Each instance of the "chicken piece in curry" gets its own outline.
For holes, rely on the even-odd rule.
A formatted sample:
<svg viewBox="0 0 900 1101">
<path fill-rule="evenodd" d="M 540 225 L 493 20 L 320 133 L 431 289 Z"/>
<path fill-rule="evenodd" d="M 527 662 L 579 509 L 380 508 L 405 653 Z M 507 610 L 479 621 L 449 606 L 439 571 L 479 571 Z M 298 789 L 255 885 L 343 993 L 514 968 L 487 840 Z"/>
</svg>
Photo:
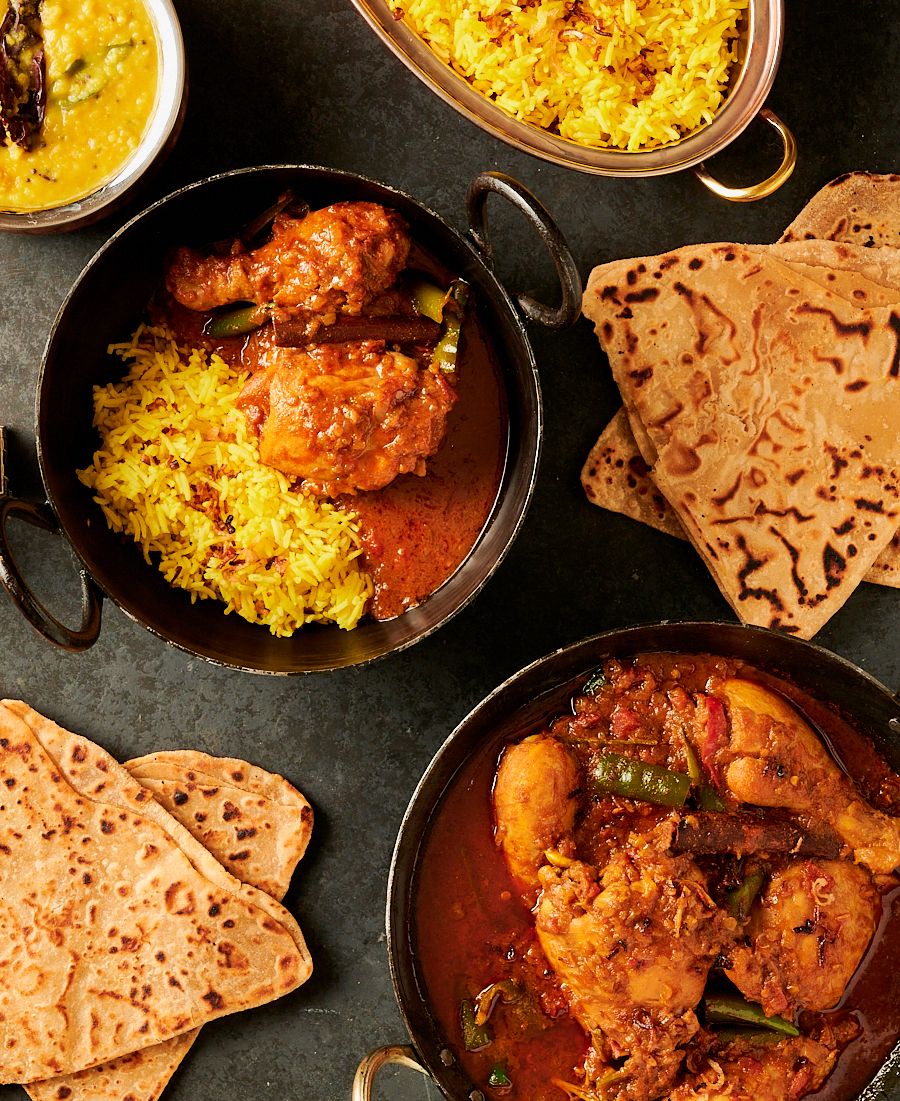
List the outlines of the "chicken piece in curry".
<svg viewBox="0 0 900 1101">
<path fill-rule="evenodd" d="M 318 314 L 342 312 L 358 314 L 392 286 L 406 265 L 410 244 L 407 226 L 399 214 L 372 203 L 343 201 L 299 217 L 282 211 L 274 217 L 270 241 L 248 252 L 238 238 L 227 255 L 207 255 L 185 246 L 177 249 L 167 271 L 166 286 L 175 299 L 188 308 L 202 312 L 241 301 Z"/>
<path fill-rule="evenodd" d="M 243 309 L 212 317 L 208 332 L 230 332 L 228 318 L 247 318 L 253 352 L 241 359 L 253 372 L 238 402 L 260 437 L 260 461 L 293 477 L 300 490 L 328 497 L 382 489 L 401 474 L 425 475 L 427 459 L 435 454 L 447 430 L 447 416 L 456 399 L 454 364 L 435 354 L 442 327 L 433 317 L 419 315 L 410 287 L 398 281 L 407 264 L 411 243 L 408 226 L 399 214 L 370 202 L 340 202 L 312 212 L 288 207 L 274 215 L 269 240 L 253 249 L 236 237 L 225 256 L 184 247 L 176 249 L 166 271 L 166 288 L 177 304 L 202 313 L 242 303 Z"/>
<path fill-rule="evenodd" d="M 808 723 L 771 677 L 716 658 L 655 655 L 626 662 L 611 659 L 574 699 L 571 713 L 503 749 L 492 785 L 494 840 L 526 919 L 516 936 L 481 928 L 468 935 L 508 949 L 491 964 L 483 950 L 470 975 L 460 1021 L 464 1063 L 491 1070 L 487 1084 L 517 1099 L 560 1101 L 793 1101 L 824 1086 L 844 1050 L 875 1052 L 867 1027 L 892 1045 L 900 1029 L 895 1008 L 884 1036 L 855 1000 L 860 970 L 900 889 L 896 776 L 879 758 L 866 783 L 855 783 L 828 750 L 828 736 Z M 538 1032 L 550 1036 L 561 1017 L 579 1025 L 583 1035 L 581 1052 L 567 1059 L 547 1039 L 539 1057 L 529 1046 Z M 481 893 L 477 909 L 490 906 Z"/>
</svg>

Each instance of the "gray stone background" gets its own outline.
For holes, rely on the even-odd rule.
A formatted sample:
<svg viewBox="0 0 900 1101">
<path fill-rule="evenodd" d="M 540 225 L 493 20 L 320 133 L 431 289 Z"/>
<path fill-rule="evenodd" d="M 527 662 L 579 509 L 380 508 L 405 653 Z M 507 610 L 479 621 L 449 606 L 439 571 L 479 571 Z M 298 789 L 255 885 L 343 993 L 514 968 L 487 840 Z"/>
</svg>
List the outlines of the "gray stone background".
<svg viewBox="0 0 900 1101">
<path fill-rule="evenodd" d="M 530 330 L 542 382 L 546 422 L 542 467 L 527 522 L 502 567 L 474 603 L 424 643 L 368 667 L 295 679 L 256 676 L 213 667 L 166 646 L 107 603 L 100 641 L 84 655 L 61 653 L 42 640 L 0 593 L 0 689 L 104 745 L 120 759 L 172 746 L 242 756 L 289 777 L 315 805 L 315 836 L 286 900 L 306 932 L 316 965 L 311 982 L 284 1000 L 205 1028 L 166 1097 L 298 1101 L 346 1098 L 359 1057 L 378 1045 L 407 1040 L 390 984 L 384 932 L 385 886 L 396 831 L 416 781 L 445 737 L 478 701 L 517 669 L 556 648 L 603 630 L 660 619 L 734 618 L 692 548 L 588 504 L 577 478 L 586 453 L 619 403 L 607 364 L 585 320 L 563 334 Z M 635 181 L 586 175 L 549 165 L 488 137 L 433 96 L 383 47 L 346 0 L 176 0 L 190 63 L 190 97 L 183 135 L 160 177 L 125 210 L 93 227 L 58 237 L 0 236 L 0 421 L 9 427 L 12 488 L 19 495 L 42 500 L 34 440 L 34 393 L 43 348 L 58 308 L 86 261 L 117 227 L 158 197 L 210 174 L 256 164 L 305 163 L 358 172 L 402 189 L 463 230 L 466 182 L 480 170 L 497 169 L 517 177 L 545 203 L 566 235 L 584 278 L 595 263 L 702 241 L 774 241 L 816 189 L 846 170 L 900 171 L 900 4 L 894 0 L 786 0 L 786 48 L 768 105 L 794 129 L 800 147 L 797 171 L 779 193 L 755 204 L 731 204 L 709 194 L 689 172 Z M 895 689 L 900 683 L 900 591 L 863 584 L 816 639 Z M 500 275 L 509 288 L 553 300 L 556 282 L 542 247 L 520 218 L 494 201 L 490 212 Z M 10 528 L 29 580 L 53 612 L 74 622 L 78 606 L 70 556 L 60 541 L 15 524 Z M 759 121 L 711 166 L 727 182 L 746 183 L 773 169 L 780 155 Z M 438 1089 L 411 1071 L 384 1071 L 375 1096 L 405 1101 L 438 1098 Z M 25 1096 L 12 1086 L 0 1088 L 2 1101 Z"/>
</svg>

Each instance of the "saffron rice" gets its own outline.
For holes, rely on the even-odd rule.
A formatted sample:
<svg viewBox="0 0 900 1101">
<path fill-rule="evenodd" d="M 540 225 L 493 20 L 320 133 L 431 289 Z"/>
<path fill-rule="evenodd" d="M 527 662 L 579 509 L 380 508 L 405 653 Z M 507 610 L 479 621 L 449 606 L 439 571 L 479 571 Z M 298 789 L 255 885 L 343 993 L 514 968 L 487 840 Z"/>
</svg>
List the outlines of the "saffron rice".
<svg viewBox="0 0 900 1101">
<path fill-rule="evenodd" d="M 91 466 L 77 475 L 93 492 L 112 530 L 130 535 L 140 546 L 147 562 L 156 562 L 169 584 L 189 591 L 192 600 L 214 597 L 252 623 L 266 624 L 274 635 L 287 636 L 307 622 L 332 622 L 347 630 L 356 626 L 372 593 L 372 580 L 360 565 L 361 546 L 355 515 L 331 502 L 293 491 L 289 477 L 259 462 L 257 439 L 234 403 L 247 376 L 236 374 L 218 355 L 179 346 L 166 329 L 141 326 L 130 343 L 109 347 L 131 366 L 122 382 L 94 388 L 94 424 L 100 431 L 101 443 Z"/>
<path fill-rule="evenodd" d="M 730 69 L 737 59 L 738 23 L 750 0 L 519 0 L 387 0 L 392 8 L 430 47 L 436 55 L 494 103 L 519 120 L 553 132 L 580 145 L 636 152 L 672 144 L 711 121 L 725 98 Z"/>
</svg>

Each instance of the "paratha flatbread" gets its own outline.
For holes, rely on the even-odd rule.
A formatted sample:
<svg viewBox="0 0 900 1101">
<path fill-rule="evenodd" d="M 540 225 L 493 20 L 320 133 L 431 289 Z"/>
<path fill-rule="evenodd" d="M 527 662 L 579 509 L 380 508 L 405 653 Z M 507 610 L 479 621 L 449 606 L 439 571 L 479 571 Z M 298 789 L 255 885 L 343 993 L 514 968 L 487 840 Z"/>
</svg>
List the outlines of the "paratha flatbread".
<svg viewBox="0 0 900 1101">
<path fill-rule="evenodd" d="M 891 246 L 900 248 L 900 175 L 853 172 L 842 175 L 829 183 L 814 195 L 798 216 L 787 228 L 781 241 L 803 240 L 812 237 L 826 240 L 852 241 L 866 247 Z"/>
<path fill-rule="evenodd" d="M 893 305 L 900 301 L 900 248 L 874 247 L 857 244 L 854 234 L 855 222 L 832 223 L 832 188 L 826 187 L 815 197 L 793 225 L 802 228 L 801 240 L 788 233 L 777 245 L 745 246 L 755 251 L 764 251 L 860 307 Z M 590 500 L 602 507 L 628 515 L 674 536 L 687 538 L 649 472 L 640 479 L 635 472 L 645 465 L 624 409 L 612 419 L 593 448 L 582 472 L 582 483 Z M 855 173 L 866 177 L 866 189 L 875 192 L 884 222 L 895 225 L 900 239 L 900 177 L 878 177 Z M 864 581 L 900 588 L 900 534 L 896 534 L 865 576 Z M 814 234 L 834 232 L 833 239 L 821 239 Z M 640 495 L 638 502 L 633 500 L 634 491 Z"/>
<path fill-rule="evenodd" d="M 308 801 L 286 780 L 238 759 L 213 757 L 189 749 L 150 755 L 125 764 L 133 776 L 153 762 L 170 772 L 186 771 L 186 786 L 199 782 L 193 766 L 204 768 L 203 776 L 212 784 L 234 784 L 240 780 L 254 796 L 251 804 L 242 809 L 240 830 L 266 839 L 264 848 L 254 847 L 255 860 L 234 862 L 236 877 L 263 889 L 279 902 L 287 891 L 293 871 L 306 850 L 312 828 L 313 814 Z M 27 1085 L 23 1088 L 34 1101 L 157 1101 L 199 1033 L 199 1028 L 93 1068 Z M 195 814 L 209 814 L 209 807 L 190 813 L 190 800 L 181 798 L 182 788 L 176 786 L 153 796 L 203 843 L 203 834 L 209 843 L 204 845 L 221 864 L 231 846 L 226 843 L 217 848 L 215 833 L 196 821 Z M 267 851 L 278 855 L 278 868 L 266 869 L 251 880 Z"/>
<path fill-rule="evenodd" d="M 765 252 L 736 244 L 684 248 L 668 255 L 613 263 L 593 270 L 583 304 L 610 359 L 640 451 L 723 592 L 743 621 L 811 637 L 844 601 L 900 525 L 900 436 L 896 429 L 900 402 L 900 313 L 891 307 L 861 309 Z"/>
<path fill-rule="evenodd" d="M 288 781 L 236 759 L 215 757 L 187 750 L 153 754 L 127 762 L 124 767 L 176 818 L 236 877 L 257 887 L 278 900 L 284 897 L 294 868 L 305 852 L 313 825 L 313 811 L 306 799 Z"/>
<path fill-rule="evenodd" d="M 157 1101 L 176 1070 L 201 1031 L 199 1027 L 160 1043 L 125 1055 L 111 1061 L 64 1076 L 28 1084 L 23 1087 L 32 1101 Z"/>
<path fill-rule="evenodd" d="M 0 810 L 0 1075 L 0 1082 L 32 1082 L 106 1062 L 190 1031 L 205 1021 L 272 1000 L 292 990 L 310 976 L 311 961 L 297 923 L 283 907 L 255 888 L 240 884 L 106 752 L 88 740 L 66 731 L 19 701 L 4 701 L 0 708 Z"/>
<path fill-rule="evenodd" d="M 863 308 L 873 306 L 894 304 L 900 291 L 900 248 L 889 247 L 869 248 L 851 242 L 809 239 L 800 241 L 748 247 L 765 252 L 786 263 Z"/>
<path fill-rule="evenodd" d="M 594 504 L 637 520 L 681 540 L 688 538 L 675 512 L 653 480 L 651 470 L 644 461 L 632 432 L 626 411 L 623 406 L 613 417 L 590 452 L 581 473 L 581 481 L 587 497 Z M 867 582 L 900 588 L 900 530 L 877 557 L 863 579 Z"/>
<path fill-rule="evenodd" d="M 581 481 L 588 499 L 606 509 L 623 514 L 682 540 L 686 540 L 687 536 L 676 514 L 652 479 L 651 471 L 641 455 L 623 406 L 612 418 L 591 450 L 581 472 Z"/>
</svg>

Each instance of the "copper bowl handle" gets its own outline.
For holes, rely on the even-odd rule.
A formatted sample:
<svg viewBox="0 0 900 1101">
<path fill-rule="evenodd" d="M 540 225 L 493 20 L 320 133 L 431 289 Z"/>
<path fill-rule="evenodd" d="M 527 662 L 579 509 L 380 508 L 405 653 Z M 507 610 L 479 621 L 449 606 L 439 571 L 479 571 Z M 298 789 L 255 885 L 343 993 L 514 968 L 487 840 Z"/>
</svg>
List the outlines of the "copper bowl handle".
<svg viewBox="0 0 900 1101">
<path fill-rule="evenodd" d="M 789 128 L 770 110 L 763 108 L 758 114 L 777 131 L 784 145 L 784 154 L 782 162 L 777 171 L 760 183 L 740 188 L 730 188 L 718 182 L 707 171 L 703 162 L 692 169 L 694 173 L 706 187 L 720 197 L 737 202 L 750 202 L 766 197 L 779 188 L 792 174 L 797 158 L 797 146 L 793 135 Z"/>
<path fill-rule="evenodd" d="M 352 1101 L 370 1101 L 373 1079 L 378 1070 L 386 1064 L 392 1063 L 408 1067 L 426 1075 L 430 1074 L 418 1060 L 415 1050 L 409 1045 L 382 1046 L 368 1054 L 360 1063 L 354 1078 L 352 1093 Z"/>
</svg>

